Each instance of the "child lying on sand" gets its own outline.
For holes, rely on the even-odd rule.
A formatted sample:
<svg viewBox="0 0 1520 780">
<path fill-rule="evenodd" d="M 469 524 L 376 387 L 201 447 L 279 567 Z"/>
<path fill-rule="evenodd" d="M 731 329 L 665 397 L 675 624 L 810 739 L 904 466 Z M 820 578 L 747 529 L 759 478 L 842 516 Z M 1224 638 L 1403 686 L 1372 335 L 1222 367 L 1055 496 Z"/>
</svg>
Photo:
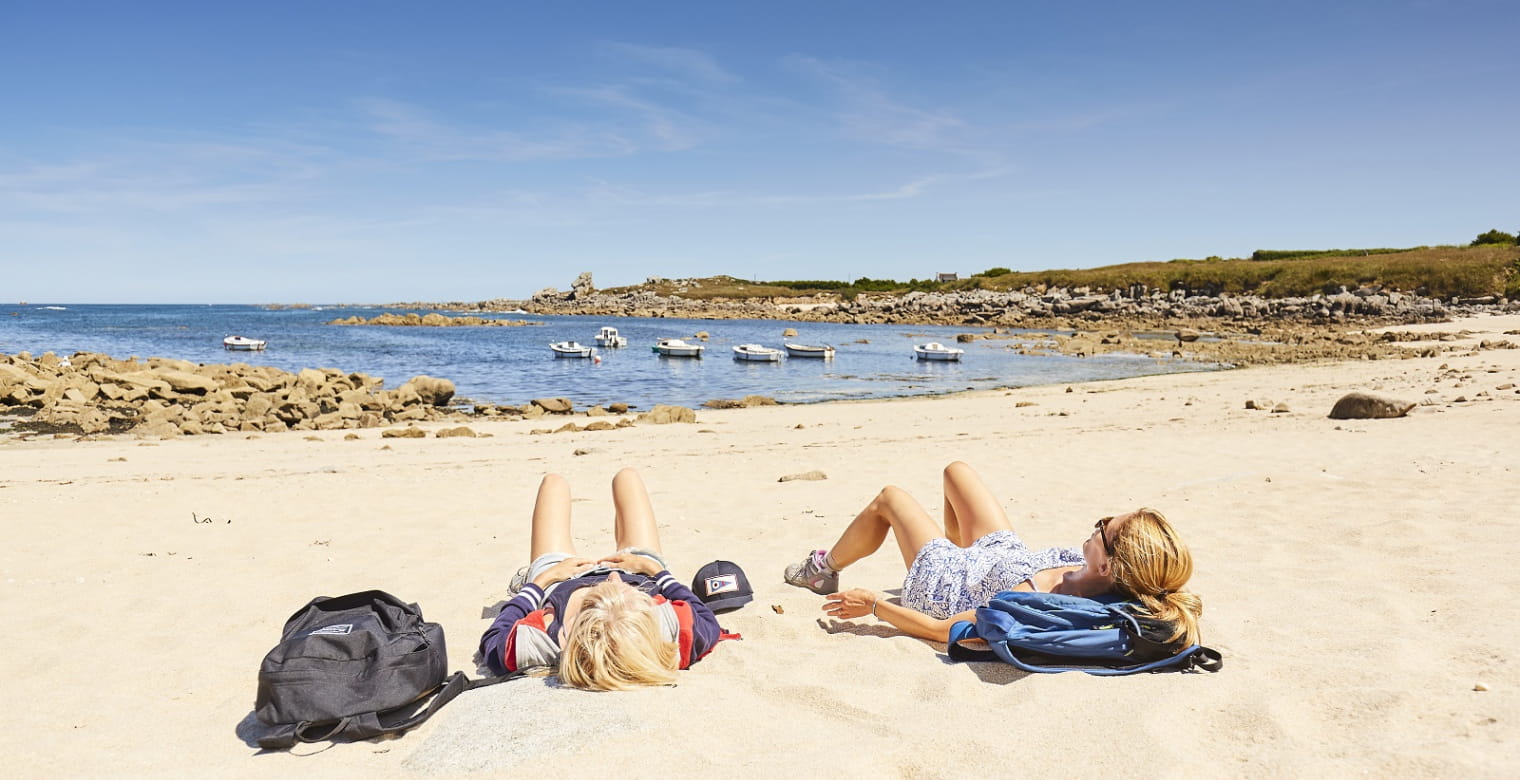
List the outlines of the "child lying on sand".
<svg viewBox="0 0 1520 780">
<path fill-rule="evenodd" d="M 674 683 L 677 669 L 685 669 L 706 655 L 723 634 L 711 610 L 665 569 L 652 506 L 645 485 L 635 470 L 624 468 L 612 479 L 617 552 L 595 560 L 577 555 L 570 531 L 570 489 L 567 481 L 556 473 L 545 476 L 538 490 L 532 520 L 530 565 L 523 574 L 522 590 L 509 601 L 481 639 L 480 650 L 492 672 L 499 675 L 522 668 L 557 665 L 560 679 L 570 686 L 592 690 L 619 690 Z"/>
<path fill-rule="evenodd" d="M 954 622 L 975 620 L 975 610 L 1004 590 L 1044 591 L 1082 596 L 1112 594 L 1137 601 L 1150 616 L 1176 627 L 1171 640 L 1183 636 L 1188 644 L 1196 643 L 1202 606 L 1199 596 L 1182 590 L 1192 574 L 1191 555 L 1168 521 L 1156 510 L 1144 509 L 1099 520 L 1080 551 L 1073 548 L 1029 549 L 1016 534 L 996 498 L 970 466 L 957 461 L 944 469 L 944 526 L 943 535 L 921 505 L 902 489 L 888 485 L 848 526 L 831 550 L 819 550 L 784 571 L 785 582 L 828 596 L 822 610 L 835 617 L 856 618 L 870 614 L 915 637 L 945 642 Z M 888 595 L 859 588 L 838 592 L 838 571 L 881 548 L 890 528 L 909 569 L 903 584 L 901 606 L 888 602 Z"/>
</svg>

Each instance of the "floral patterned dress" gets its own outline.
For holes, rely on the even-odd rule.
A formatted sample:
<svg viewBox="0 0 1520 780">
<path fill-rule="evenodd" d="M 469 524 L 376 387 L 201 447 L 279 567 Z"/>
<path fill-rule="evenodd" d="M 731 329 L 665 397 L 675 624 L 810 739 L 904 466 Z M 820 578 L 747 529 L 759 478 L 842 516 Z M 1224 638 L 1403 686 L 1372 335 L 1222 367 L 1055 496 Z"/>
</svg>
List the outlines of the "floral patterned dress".
<svg viewBox="0 0 1520 780">
<path fill-rule="evenodd" d="M 918 553 L 905 578 L 901 600 L 905 606 L 937 618 L 944 618 L 986 605 L 999 592 L 1009 590 L 1031 578 L 1036 572 L 1050 568 L 1083 565 L 1084 558 L 1077 548 L 1049 548 L 1033 551 L 1012 530 L 1001 530 L 985 535 L 966 548 L 961 548 L 942 537 L 931 540 Z"/>
</svg>

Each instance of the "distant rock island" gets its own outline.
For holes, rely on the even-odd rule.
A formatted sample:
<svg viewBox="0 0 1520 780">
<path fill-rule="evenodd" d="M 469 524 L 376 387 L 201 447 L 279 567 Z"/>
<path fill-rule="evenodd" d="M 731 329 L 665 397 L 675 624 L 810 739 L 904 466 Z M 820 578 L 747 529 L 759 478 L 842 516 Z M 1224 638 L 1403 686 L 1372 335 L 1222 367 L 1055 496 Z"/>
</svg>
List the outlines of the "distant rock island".
<svg viewBox="0 0 1520 780">
<path fill-rule="evenodd" d="M 487 326 L 510 327 L 541 325 L 543 323 L 520 320 L 508 320 L 470 316 L 459 317 L 442 315 L 435 312 L 424 315 L 413 313 L 402 314 L 384 313 L 368 319 L 356 315 L 346 318 L 334 319 L 325 324 L 332 325 L 354 326 L 359 325 L 382 326 L 444 327 L 453 326 Z"/>
</svg>

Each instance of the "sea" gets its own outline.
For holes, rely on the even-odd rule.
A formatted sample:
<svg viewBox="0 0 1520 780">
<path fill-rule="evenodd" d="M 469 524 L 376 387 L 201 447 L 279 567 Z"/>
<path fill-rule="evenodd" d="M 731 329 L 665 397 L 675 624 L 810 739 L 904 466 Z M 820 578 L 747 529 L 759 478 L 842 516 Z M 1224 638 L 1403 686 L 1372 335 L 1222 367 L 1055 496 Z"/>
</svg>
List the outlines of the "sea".
<svg viewBox="0 0 1520 780">
<path fill-rule="evenodd" d="M 867 325 L 760 320 L 594 317 L 491 313 L 476 316 L 540 323 L 521 327 L 416 327 L 328 325 L 332 319 L 429 310 L 345 305 L 277 308 L 254 305 L 0 304 L 0 352 L 70 355 L 77 351 L 102 352 L 116 358 L 168 357 L 206 364 L 240 362 L 295 371 L 305 368 L 334 368 L 383 378 L 392 388 L 419 374 L 453 380 L 458 398 L 498 404 L 520 404 L 541 396 L 567 397 L 581 407 L 620 401 L 639 409 L 662 403 L 696 407 L 709 400 L 761 395 L 792 403 L 930 395 L 1216 369 L 1217 364 L 1126 354 L 1081 357 L 1021 354 L 1020 348 L 1050 343 L 1052 331 L 1014 331 L 1014 337 L 956 343 L 957 334 L 990 332 L 971 326 Z M 733 360 L 732 346 L 751 343 L 780 348 L 784 342 L 835 345 L 833 360 L 790 358 L 774 364 Z M 600 326 L 615 326 L 630 342 L 624 349 L 598 349 L 599 361 L 555 358 L 548 344 L 571 339 L 590 346 Z M 686 337 L 708 332 L 704 359 L 663 358 L 650 349 L 660 337 Z M 935 341 L 967 350 L 960 363 L 916 360 L 912 346 Z M 221 344 L 227 334 L 267 340 L 264 352 L 228 352 Z M 1157 351 L 1170 355 L 1171 343 L 1158 340 Z M 798 330 L 795 338 L 782 339 L 787 327 Z"/>
</svg>

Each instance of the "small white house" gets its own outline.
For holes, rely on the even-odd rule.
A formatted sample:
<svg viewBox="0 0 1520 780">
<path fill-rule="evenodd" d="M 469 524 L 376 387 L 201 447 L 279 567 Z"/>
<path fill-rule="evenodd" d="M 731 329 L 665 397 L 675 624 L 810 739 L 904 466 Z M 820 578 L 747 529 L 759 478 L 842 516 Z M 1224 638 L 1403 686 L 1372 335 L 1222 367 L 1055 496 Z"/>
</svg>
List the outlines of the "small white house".
<svg viewBox="0 0 1520 780">
<path fill-rule="evenodd" d="M 942 272 L 936 274 L 936 282 L 949 282 L 958 281 L 959 277 L 958 273 L 954 272 Z"/>
</svg>

